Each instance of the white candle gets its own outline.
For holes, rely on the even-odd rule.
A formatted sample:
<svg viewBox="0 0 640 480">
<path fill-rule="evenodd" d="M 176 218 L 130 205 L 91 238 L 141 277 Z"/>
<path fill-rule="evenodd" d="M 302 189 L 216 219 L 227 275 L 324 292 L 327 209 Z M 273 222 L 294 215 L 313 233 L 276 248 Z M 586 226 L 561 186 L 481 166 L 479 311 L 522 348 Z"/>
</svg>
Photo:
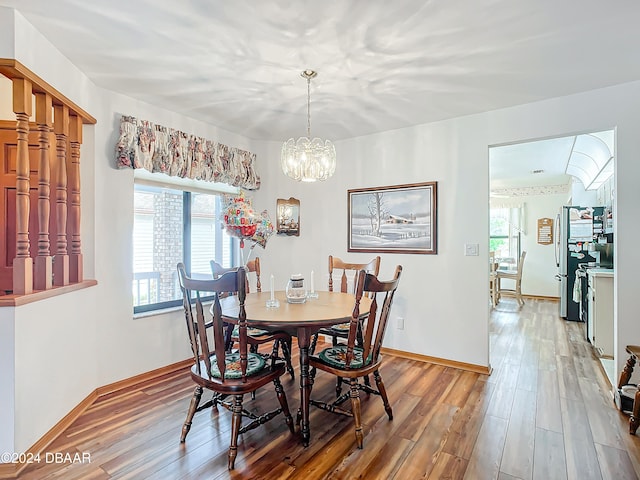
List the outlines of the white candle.
<svg viewBox="0 0 640 480">
<path fill-rule="evenodd" d="M 313 294 L 315 292 L 314 285 L 314 272 L 312 269 L 310 279 L 310 289 Z"/>
<path fill-rule="evenodd" d="M 273 302 L 274 298 L 274 276 L 275 275 L 271 274 L 270 279 L 270 298 Z"/>
</svg>

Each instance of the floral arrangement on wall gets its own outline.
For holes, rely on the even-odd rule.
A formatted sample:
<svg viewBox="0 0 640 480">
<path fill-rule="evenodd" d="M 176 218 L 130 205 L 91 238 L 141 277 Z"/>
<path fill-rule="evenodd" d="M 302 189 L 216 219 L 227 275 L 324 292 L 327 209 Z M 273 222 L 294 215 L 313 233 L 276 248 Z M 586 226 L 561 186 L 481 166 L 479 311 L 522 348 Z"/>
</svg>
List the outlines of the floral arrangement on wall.
<svg viewBox="0 0 640 480">
<path fill-rule="evenodd" d="M 256 154 L 187 133 L 133 117 L 123 115 L 121 119 L 119 140 L 116 145 L 116 161 L 118 168 L 143 168 L 151 172 L 159 172 L 167 175 L 206 181 L 224 183 L 249 190 L 257 190 L 260 185 L 260 179 L 255 168 Z"/>
</svg>

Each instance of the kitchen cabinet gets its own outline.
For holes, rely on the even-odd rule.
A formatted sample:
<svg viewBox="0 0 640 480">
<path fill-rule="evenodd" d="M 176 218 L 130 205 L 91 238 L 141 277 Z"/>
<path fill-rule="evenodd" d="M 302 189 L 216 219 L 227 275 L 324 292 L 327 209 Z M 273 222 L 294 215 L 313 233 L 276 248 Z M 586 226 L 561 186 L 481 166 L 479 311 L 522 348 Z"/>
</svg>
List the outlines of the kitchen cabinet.
<svg viewBox="0 0 640 480">
<path fill-rule="evenodd" d="M 587 270 L 588 282 L 588 301 L 587 332 L 588 338 L 600 356 L 612 358 L 614 342 L 613 339 L 613 315 L 614 311 L 613 306 L 613 269 L 606 269 L 595 268 Z"/>
</svg>

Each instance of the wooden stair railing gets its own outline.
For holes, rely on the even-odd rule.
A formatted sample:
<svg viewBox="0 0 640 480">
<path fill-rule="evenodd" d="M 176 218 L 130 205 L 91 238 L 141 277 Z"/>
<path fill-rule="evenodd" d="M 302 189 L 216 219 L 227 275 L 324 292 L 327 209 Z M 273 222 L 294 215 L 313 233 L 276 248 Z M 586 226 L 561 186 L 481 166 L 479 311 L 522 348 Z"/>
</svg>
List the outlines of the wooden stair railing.
<svg viewBox="0 0 640 480">
<path fill-rule="evenodd" d="M 63 105 L 56 105 L 54 108 L 54 131 L 56 139 L 56 184 L 55 205 L 57 229 L 55 259 L 53 270 L 54 275 L 53 282 L 55 286 L 61 286 L 69 284 L 69 259 L 67 249 L 67 170 L 66 166 L 67 150 L 67 141 L 69 129 L 69 115 L 68 108 Z"/>
<path fill-rule="evenodd" d="M 28 145 L 29 119 L 32 114 L 32 85 L 29 80 L 22 78 L 13 78 L 13 109 L 16 116 L 17 148 L 16 177 L 15 187 L 16 193 L 16 256 L 13 261 L 13 291 L 17 294 L 27 294 L 33 292 L 33 281 L 32 260 L 30 256 L 29 226 L 30 204 L 30 167 Z"/>
<path fill-rule="evenodd" d="M 51 288 L 53 275 L 49 233 L 50 211 L 50 138 L 53 123 L 52 110 L 52 99 L 50 95 L 45 93 L 36 93 L 36 121 L 39 134 L 38 201 L 38 253 L 35 260 L 34 283 L 35 290 L 45 290 Z"/>
<path fill-rule="evenodd" d="M 14 59 L 0 59 L 0 73 L 12 81 L 13 110 L 16 117 L 16 148 L 15 185 L 0 184 L 1 189 L 15 189 L 15 255 L 12 266 L 12 294 L 22 295 L 59 286 L 83 282 L 83 266 L 80 229 L 81 217 L 80 164 L 83 124 L 95 124 L 96 120 L 39 77 Z M 38 136 L 37 189 L 32 188 L 33 181 L 29 151 L 30 120 L 34 102 L 36 129 Z M 9 216 L 3 219 L 4 230 L 1 235 L 10 236 L 12 229 L 8 226 Z M 51 157 L 51 131 L 55 136 L 56 157 Z M 32 226 L 37 224 L 37 235 L 29 231 L 30 221 Z M 55 196 L 51 198 L 51 183 L 54 178 Z M 37 195 L 37 203 L 32 202 L 31 195 Z M 37 249 L 32 249 L 31 242 L 37 243 Z M 55 226 L 55 231 L 50 232 L 50 225 Z M 51 219 L 52 201 L 54 214 Z M 14 212 L 10 212 L 12 221 Z"/>
</svg>

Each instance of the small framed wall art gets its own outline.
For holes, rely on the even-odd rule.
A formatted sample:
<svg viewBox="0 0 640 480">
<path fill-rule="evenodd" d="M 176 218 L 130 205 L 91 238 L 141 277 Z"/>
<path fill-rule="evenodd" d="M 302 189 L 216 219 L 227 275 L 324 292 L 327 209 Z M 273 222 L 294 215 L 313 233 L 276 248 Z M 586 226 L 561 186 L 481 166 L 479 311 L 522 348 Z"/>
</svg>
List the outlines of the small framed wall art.
<svg viewBox="0 0 640 480">
<path fill-rule="evenodd" d="M 277 233 L 282 234 L 299 236 L 300 232 L 300 201 L 292 197 L 288 199 L 277 199 L 276 222 Z"/>
</svg>

